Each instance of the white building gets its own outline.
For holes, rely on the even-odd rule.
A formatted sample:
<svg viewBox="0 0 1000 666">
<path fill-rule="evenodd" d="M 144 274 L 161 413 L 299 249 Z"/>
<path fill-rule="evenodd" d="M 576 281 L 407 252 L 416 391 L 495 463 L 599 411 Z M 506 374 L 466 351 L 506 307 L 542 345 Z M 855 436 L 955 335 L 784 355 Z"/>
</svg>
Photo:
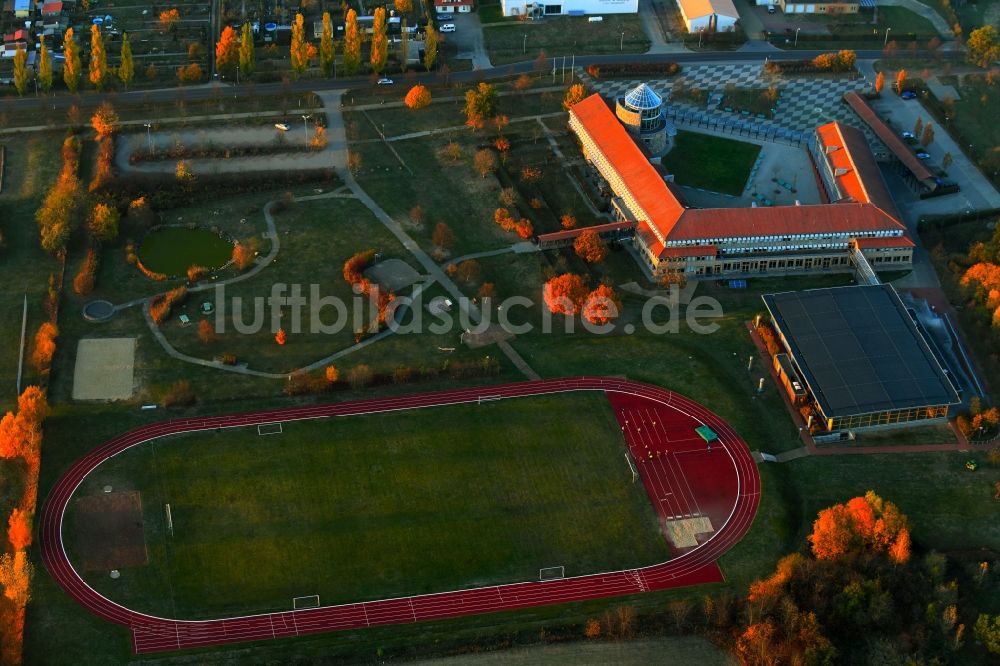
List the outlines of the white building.
<svg viewBox="0 0 1000 666">
<path fill-rule="evenodd" d="M 739 19 L 739 15 L 732 0 L 676 0 L 689 33 L 695 33 L 703 31 L 728 32 L 734 30 L 736 23 Z"/>
<path fill-rule="evenodd" d="M 638 0 L 549 0 L 545 2 L 529 0 L 501 0 L 502 11 L 504 16 L 533 16 L 538 17 L 548 15 L 591 15 L 633 13 L 638 13 Z"/>
</svg>

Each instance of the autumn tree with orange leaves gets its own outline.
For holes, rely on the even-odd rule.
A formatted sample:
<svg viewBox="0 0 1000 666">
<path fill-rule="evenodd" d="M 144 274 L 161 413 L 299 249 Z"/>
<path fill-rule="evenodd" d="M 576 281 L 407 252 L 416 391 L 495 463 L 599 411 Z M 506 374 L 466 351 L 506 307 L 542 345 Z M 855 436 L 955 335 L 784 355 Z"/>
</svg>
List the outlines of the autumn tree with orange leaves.
<svg viewBox="0 0 1000 666">
<path fill-rule="evenodd" d="M 20 499 L 8 518 L 7 539 L 15 552 L 0 555 L 0 588 L 13 607 L 13 612 L 0 613 L 0 663 L 21 664 L 21 646 L 23 638 L 25 608 L 30 599 L 30 587 L 34 569 L 28 557 L 27 549 L 32 543 L 31 523 L 37 500 L 42 421 L 47 417 L 49 410 L 45 393 L 36 386 L 29 386 L 18 398 L 17 412 L 7 412 L 0 421 L 0 457 L 9 458 L 20 457 L 25 461 L 23 491 Z"/>
<path fill-rule="evenodd" d="M 904 655 L 913 663 L 957 663 L 955 654 L 962 646 L 966 628 L 960 618 L 976 616 L 970 607 L 959 613 L 960 604 L 971 603 L 960 592 L 957 581 L 948 579 L 949 568 L 946 556 L 931 552 L 918 558 L 911 555 L 908 520 L 895 505 L 872 492 L 825 509 L 818 514 L 810 540 L 813 552 L 796 552 L 781 558 L 771 576 L 752 582 L 735 626 L 720 626 L 733 636 L 732 649 L 742 665 L 866 663 L 892 663 L 896 655 Z"/>
<path fill-rule="evenodd" d="M 44 322 L 39 328 L 35 335 L 34 348 L 32 352 L 32 363 L 36 370 L 41 374 L 48 374 L 56 348 L 56 339 L 58 336 L 58 329 L 55 324 L 48 322 Z"/>
<path fill-rule="evenodd" d="M 544 284 L 543 291 L 543 298 L 546 305 L 552 313 L 561 314 L 572 316 L 580 312 L 588 293 L 586 285 L 582 277 L 571 273 L 567 273 L 551 279 Z"/>
<path fill-rule="evenodd" d="M 893 503 L 885 501 L 870 490 L 864 497 L 856 497 L 843 504 L 838 504 L 821 511 L 813 525 L 813 532 L 808 538 L 812 545 L 812 552 L 817 559 L 833 559 L 868 551 L 885 552 L 895 563 L 905 563 L 910 558 L 910 539 L 907 519 Z"/>
<path fill-rule="evenodd" d="M 562 105 L 564 109 L 568 111 L 570 108 L 584 99 L 586 95 L 586 90 L 582 84 L 572 84 L 567 90 Z"/>
<path fill-rule="evenodd" d="M 432 101 L 432 95 L 429 89 L 425 86 L 421 84 L 417 84 L 409 90 L 404 99 L 404 103 L 407 108 L 414 110 L 422 109 L 430 105 Z"/>
<path fill-rule="evenodd" d="M 607 254 L 607 246 L 596 231 L 588 229 L 582 232 L 576 239 L 573 246 L 576 254 L 588 263 L 598 263 L 604 260 Z"/>
<path fill-rule="evenodd" d="M 8 539 L 15 551 L 29 547 L 32 541 L 31 522 L 31 517 L 28 511 L 21 508 L 14 508 L 8 520 Z"/>
<path fill-rule="evenodd" d="M 216 44 L 215 60 L 217 69 L 226 76 L 232 76 L 239 61 L 239 41 L 235 30 L 230 26 L 226 26 L 223 30 Z"/>
<path fill-rule="evenodd" d="M 605 325 L 618 318 L 622 312 L 623 306 L 622 302 L 612 287 L 602 284 L 588 294 L 582 307 L 582 316 L 589 322 L 596 325 Z"/>
</svg>

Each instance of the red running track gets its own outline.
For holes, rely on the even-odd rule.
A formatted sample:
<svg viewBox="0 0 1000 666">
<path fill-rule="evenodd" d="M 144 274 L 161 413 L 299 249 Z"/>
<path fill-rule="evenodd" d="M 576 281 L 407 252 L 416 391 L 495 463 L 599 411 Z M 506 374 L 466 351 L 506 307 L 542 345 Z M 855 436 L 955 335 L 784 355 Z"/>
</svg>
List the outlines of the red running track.
<svg viewBox="0 0 1000 666">
<path fill-rule="evenodd" d="M 135 653 L 157 652 L 288 637 L 380 625 L 408 623 L 645 592 L 720 580 L 716 560 L 743 537 L 753 521 L 759 503 L 760 481 L 756 466 L 745 443 L 725 421 L 695 402 L 673 392 L 642 383 L 596 376 L 526 382 L 243 414 L 174 420 L 137 428 L 108 441 L 74 463 L 57 482 L 43 504 L 38 532 L 43 560 L 51 576 L 74 599 L 97 616 L 131 628 Z M 101 463 L 127 449 L 164 435 L 326 417 L 358 415 L 583 390 L 605 391 L 622 421 L 622 409 L 642 408 L 643 403 L 658 414 L 674 414 L 667 419 L 675 431 L 704 423 L 719 435 L 718 445 L 713 444 L 711 464 L 725 471 L 711 473 L 707 478 L 731 478 L 734 492 L 720 512 L 718 498 L 711 499 L 714 531 L 708 538 L 665 563 L 639 568 L 538 582 L 528 582 L 241 617 L 198 621 L 176 620 L 139 613 L 119 605 L 88 586 L 69 561 L 62 540 L 62 525 L 67 505 L 79 484 Z M 657 499 L 652 466 L 641 462 L 638 469 L 659 513 L 664 517 L 672 505 Z M 648 446 L 651 432 L 634 432 L 623 424 L 623 432 L 634 456 Z M 668 432 L 664 432 L 661 443 L 673 440 Z"/>
</svg>

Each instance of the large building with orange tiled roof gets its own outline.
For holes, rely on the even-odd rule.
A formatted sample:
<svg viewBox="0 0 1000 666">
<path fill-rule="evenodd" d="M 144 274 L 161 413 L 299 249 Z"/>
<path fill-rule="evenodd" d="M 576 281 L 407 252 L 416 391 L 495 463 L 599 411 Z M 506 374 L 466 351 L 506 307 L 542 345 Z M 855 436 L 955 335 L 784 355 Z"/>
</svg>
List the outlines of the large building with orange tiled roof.
<svg viewBox="0 0 1000 666">
<path fill-rule="evenodd" d="M 813 158 L 829 203 L 774 207 L 726 208 L 692 208 L 685 205 L 679 195 L 616 118 L 604 100 L 597 93 L 571 107 L 569 125 L 580 140 L 585 157 L 609 193 L 611 208 L 618 219 L 636 224 L 635 246 L 654 275 L 681 273 L 690 278 L 792 273 L 843 272 L 852 271 L 851 253 L 857 247 L 876 270 L 911 268 L 914 243 L 908 236 L 866 140 L 858 130 L 833 122 L 816 129 Z"/>
</svg>

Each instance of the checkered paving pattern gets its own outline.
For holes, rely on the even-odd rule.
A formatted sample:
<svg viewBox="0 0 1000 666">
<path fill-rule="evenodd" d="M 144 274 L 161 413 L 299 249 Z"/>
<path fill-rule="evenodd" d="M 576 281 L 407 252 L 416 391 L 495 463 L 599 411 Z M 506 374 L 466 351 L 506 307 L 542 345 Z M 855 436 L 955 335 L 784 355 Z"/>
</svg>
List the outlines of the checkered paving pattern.
<svg viewBox="0 0 1000 666">
<path fill-rule="evenodd" d="M 664 98 L 668 117 L 680 124 L 692 125 L 769 140 L 781 140 L 791 142 L 807 141 L 817 126 L 835 120 L 858 128 L 867 135 L 876 153 L 882 148 L 869 129 L 842 100 L 844 92 L 865 90 L 867 84 L 863 78 L 828 78 L 801 76 L 791 77 L 767 74 L 760 63 L 717 65 L 686 65 L 674 80 L 618 80 L 594 81 L 582 71 L 578 74 L 597 91 L 609 98 L 619 97 L 643 82 Z M 765 88 L 775 84 L 779 89 L 780 96 L 774 119 L 766 119 L 744 116 L 714 108 L 729 83 L 741 88 Z M 672 100 L 672 90 L 676 80 L 683 80 L 688 88 L 699 88 L 705 91 L 707 102 L 700 104 Z"/>
</svg>

